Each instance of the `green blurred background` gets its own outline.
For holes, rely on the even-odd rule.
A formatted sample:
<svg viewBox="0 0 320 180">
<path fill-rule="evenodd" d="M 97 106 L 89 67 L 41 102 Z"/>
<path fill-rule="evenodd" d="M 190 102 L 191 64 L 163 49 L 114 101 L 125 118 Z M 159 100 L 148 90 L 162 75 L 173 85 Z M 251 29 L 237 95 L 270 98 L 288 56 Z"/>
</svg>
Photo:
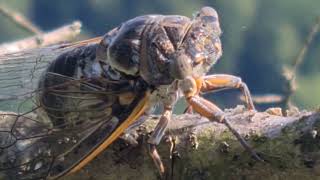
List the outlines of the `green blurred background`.
<svg viewBox="0 0 320 180">
<path fill-rule="evenodd" d="M 168 0 L 120 0 L 116 1 L 106 0 L 57 0 L 53 1 L 45 0 L 0 0 L 0 3 L 27 16 L 34 23 L 43 30 L 50 30 L 79 19 L 83 24 L 82 38 L 87 38 L 102 35 L 113 27 L 117 26 L 122 22 L 139 15 L 146 14 L 178 14 L 192 17 L 192 14 L 203 6 L 212 6 L 217 10 L 220 16 L 223 33 L 222 40 L 224 53 L 217 65 L 212 69 L 212 73 L 227 73 L 240 76 L 247 83 L 253 94 L 259 95 L 269 93 L 282 94 L 286 91 L 284 79 L 282 75 L 282 68 L 286 65 L 290 67 L 302 46 L 317 16 L 320 16 L 320 0 L 303 0 L 298 1 L 288 0 L 192 0 L 178 0 L 174 1 Z M 293 97 L 294 103 L 300 107 L 310 109 L 317 108 L 320 104 L 320 34 L 317 35 L 309 48 L 304 60 L 297 74 L 298 89 Z M 7 19 L 0 15 L 0 42 L 12 41 L 31 35 L 19 28 Z M 208 98 L 214 99 L 223 107 L 231 107 L 238 103 L 235 99 L 239 93 L 233 90 L 220 92 Z M 260 109 L 280 104 L 258 105 Z"/>
</svg>

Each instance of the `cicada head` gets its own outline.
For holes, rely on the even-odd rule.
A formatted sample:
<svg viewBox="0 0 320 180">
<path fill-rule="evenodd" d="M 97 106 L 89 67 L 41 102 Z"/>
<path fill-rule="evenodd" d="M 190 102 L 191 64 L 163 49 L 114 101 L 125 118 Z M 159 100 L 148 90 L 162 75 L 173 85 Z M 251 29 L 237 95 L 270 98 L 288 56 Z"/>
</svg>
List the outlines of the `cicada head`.
<svg viewBox="0 0 320 180">
<path fill-rule="evenodd" d="M 178 46 L 176 53 L 174 53 L 174 59 L 170 66 L 171 72 L 176 79 L 183 79 L 187 76 L 191 75 L 196 76 L 201 76 L 208 72 L 212 65 L 219 59 L 222 54 L 222 51 L 220 39 L 221 31 L 219 22 L 219 18 L 217 12 L 213 8 L 209 7 L 203 7 L 195 16 L 188 27 L 185 31 L 185 35 Z"/>
</svg>

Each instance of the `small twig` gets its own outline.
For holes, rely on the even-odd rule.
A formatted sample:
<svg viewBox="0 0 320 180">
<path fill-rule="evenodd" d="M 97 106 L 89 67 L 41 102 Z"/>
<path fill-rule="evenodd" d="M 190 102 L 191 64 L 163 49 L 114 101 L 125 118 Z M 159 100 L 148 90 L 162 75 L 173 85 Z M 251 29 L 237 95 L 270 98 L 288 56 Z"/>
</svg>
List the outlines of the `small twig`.
<svg viewBox="0 0 320 180">
<path fill-rule="evenodd" d="M 296 73 L 297 70 L 300 65 L 303 61 L 305 55 L 308 49 L 308 48 L 313 40 L 315 36 L 318 32 L 320 27 L 320 15 L 318 18 L 317 16 L 315 23 L 312 28 L 306 39 L 304 46 L 303 46 L 298 55 L 293 64 L 292 74 L 290 80 L 291 80 L 295 77 Z"/>
<path fill-rule="evenodd" d="M 261 95 L 253 95 L 252 98 L 253 102 L 257 104 L 263 104 L 274 103 L 278 103 L 283 102 L 284 98 L 284 96 L 277 94 L 265 94 Z M 242 96 L 240 96 L 240 100 L 244 102 L 245 102 L 245 98 L 242 94 Z"/>
<path fill-rule="evenodd" d="M 39 35 L 43 33 L 38 27 L 37 27 L 29 20 L 24 16 L 21 14 L 13 11 L 2 5 L 0 5 L 0 14 L 8 18 L 17 25 L 22 28 L 33 34 Z"/>
<path fill-rule="evenodd" d="M 287 81 L 286 87 L 287 85 L 287 91 L 286 95 L 284 99 L 284 102 L 289 109 L 292 105 L 291 106 L 291 101 L 290 99 L 292 95 L 295 91 L 296 89 L 295 82 L 296 74 L 297 70 L 303 61 L 306 53 L 315 36 L 319 31 L 320 25 L 320 16 L 318 17 L 317 17 L 315 22 L 311 29 L 311 30 L 308 35 L 303 46 L 299 52 L 298 55 L 295 60 L 294 60 L 292 69 L 288 70 L 290 69 L 285 68 L 283 74 L 283 75 Z"/>
<path fill-rule="evenodd" d="M 17 41 L 9 43 L 5 43 L 0 45 L 0 55 L 16 52 L 23 50 L 41 47 L 59 43 L 71 40 L 72 39 L 77 35 L 80 33 L 81 25 L 80 21 L 76 21 L 71 24 L 64 26 L 50 32 L 40 35 L 31 37 Z M 41 41 L 39 44 L 39 39 L 41 39 Z"/>
</svg>

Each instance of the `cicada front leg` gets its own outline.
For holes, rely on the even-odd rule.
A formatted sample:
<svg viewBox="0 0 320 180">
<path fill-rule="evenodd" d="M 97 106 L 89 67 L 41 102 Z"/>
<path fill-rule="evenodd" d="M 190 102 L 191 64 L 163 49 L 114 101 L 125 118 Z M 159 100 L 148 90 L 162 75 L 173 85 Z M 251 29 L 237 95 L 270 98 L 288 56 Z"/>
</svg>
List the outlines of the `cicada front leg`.
<svg viewBox="0 0 320 180">
<path fill-rule="evenodd" d="M 168 125 L 171 120 L 172 111 L 172 107 L 166 106 L 164 111 L 155 129 L 148 140 L 148 145 L 149 153 L 153 160 L 159 172 L 161 177 L 164 178 L 166 174 L 167 176 L 169 172 L 170 171 L 167 171 L 164 165 L 158 152 L 156 147 L 160 142 L 164 135 Z M 178 156 L 178 152 L 177 152 L 175 147 L 176 143 L 175 142 L 175 138 L 170 135 L 168 137 L 168 141 L 170 148 L 170 158 L 172 162 L 171 163 L 171 170 L 173 169 L 174 158 Z M 171 171 L 171 175 L 173 175 L 173 172 Z"/>
<path fill-rule="evenodd" d="M 218 74 L 214 75 L 210 75 L 206 76 L 201 79 L 197 80 L 199 85 L 201 86 L 197 88 L 202 92 L 207 92 L 220 90 L 227 89 L 240 89 L 245 98 L 245 102 L 248 109 L 251 110 L 255 110 L 255 109 L 251 96 L 250 92 L 247 86 L 241 79 L 241 78 L 236 76 L 224 74 Z"/>
<path fill-rule="evenodd" d="M 251 96 L 250 92 L 246 84 L 242 81 L 240 77 L 235 76 L 226 74 L 217 74 L 215 75 L 209 75 L 202 78 L 200 78 L 196 79 L 197 87 L 197 95 L 201 92 L 205 93 L 208 92 L 212 92 L 227 89 L 240 89 L 245 98 L 246 107 L 250 110 L 255 110 L 255 109 Z M 185 111 L 185 113 L 191 113 L 192 111 L 192 107 L 190 104 Z"/>
<path fill-rule="evenodd" d="M 162 161 L 160 156 L 156 148 L 156 147 L 160 142 L 165 133 L 165 131 L 171 119 L 172 112 L 172 108 L 167 106 L 168 107 L 165 107 L 163 114 L 162 114 L 158 123 L 155 128 L 155 129 L 148 140 L 148 147 L 149 153 L 161 176 L 164 177 L 165 172 L 165 168 Z"/>
<path fill-rule="evenodd" d="M 168 124 L 170 123 L 173 109 L 173 107 L 178 99 L 179 97 L 178 88 L 178 81 L 172 85 L 168 90 L 169 91 L 166 90 L 165 94 L 162 94 L 160 102 L 161 100 L 163 107 L 163 111 L 160 118 L 158 123 L 155 128 L 148 140 L 149 148 L 149 153 L 153 160 L 161 176 L 164 177 L 165 173 L 166 173 L 166 169 L 163 164 L 156 148 L 157 144 L 158 145 L 165 134 Z M 170 158 L 173 158 L 173 154 L 175 150 L 174 146 L 174 142 L 173 141 L 169 141 L 170 149 Z"/>
<path fill-rule="evenodd" d="M 226 118 L 224 112 L 217 106 L 211 102 L 199 96 L 199 91 L 207 91 L 225 87 L 242 87 L 247 94 L 248 102 L 248 109 L 254 109 L 254 108 L 249 92 L 244 83 L 237 80 L 239 82 L 231 82 L 234 80 L 233 76 L 221 75 L 218 79 L 216 74 L 215 76 L 208 76 L 204 78 L 197 78 L 189 77 L 180 82 L 180 87 L 184 94 L 188 104 L 192 107 L 194 111 L 205 117 L 207 117 L 210 121 L 214 121 L 225 124 L 229 130 L 233 133 L 246 150 L 256 159 L 260 161 L 263 161 L 256 153 L 246 142 L 234 128 L 230 124 Z"/>
</svg>

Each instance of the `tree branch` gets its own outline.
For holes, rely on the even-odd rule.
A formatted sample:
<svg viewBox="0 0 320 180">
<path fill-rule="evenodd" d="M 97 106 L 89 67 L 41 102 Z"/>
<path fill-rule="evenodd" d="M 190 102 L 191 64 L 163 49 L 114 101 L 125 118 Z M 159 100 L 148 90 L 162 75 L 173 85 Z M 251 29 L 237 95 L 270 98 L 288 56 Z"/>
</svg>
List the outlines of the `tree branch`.
<svg viewBox="0 0 320 180">
<path fill-rule="evenodd" d="M 38 27 L 37 27 L 29 20 L 24 16 L 21 14 L 17 12 L 15 12 L 2 5 L 0 5 L 0 14 L 8 18 L 17 25 L 22 28 L 34 34 L 35 34 L 39 35 L 43 33 Z"/>
<path fill-rule="evenodd" d="M 0 55 L 16 52 L 28 49 L 36 48 L 46 46 L 63 42 L 71 40 L 77 36 L 80 32 L 81 27 L 81 23 L 78 21 L 76 21 L 71 24 L 64 26 L 50 32 L 20 40 L 13 42 L 8 43 L 0 44 Z"/>
<path fill-rule="evenodd" d="M 283 179 L 302 178 L 317 179 L 320 174 L 320 146 L 319 144 L 320 138 L 317 133 L 320 126 L 320 113 L 316 112 L 302 112 L 296 111 L 286 112 L 290 116 L 282 117 L 280 108 L 271 108 L 264 112 L 251 112 L 245 111 L 243 106 L 239 106 L 234 109 L 226 110 L 227 116 L 233 126 L 242 136 L 246 138 L 251 145 L 265 162 L 263 163 L 254 160 L 227 129 L 223 124 L 213 123 L 198 115 L 182 115 L 174 116 L 172 121 L 169 125 L 168 132 L 171 136 L 176 136 L 177 142 L 177 150 L 180 154 L 180 159 L 174 159 L 173 179 L 259 179 L 262 177 L 265 179 Z M 69 180 L 77 179 L 159 179 L 156 168 L 147 153 L 146 146 L 146 140 L 148 135 L 153 129 L 157 121 L 157 117 L 152 117 L 142 126 L 137 129 L 132 135 L 136 137 L 139 145 L 135 147 L 131 145 L 127 145 L 122 139 L 118 140 L 101 155 L 79 172 L 63 179 Z M 164 141 L 159 145 L 159 152 L 169 173 L 172 161 L 169 157 L 169 145 Z"/>
<path fill-rule="evenodd" d="M 207 119 L 194 114 L 174 115 L 166 134 L 176 138 L 176 151 L 180 153 L 180 158 L 170 159 L 169 144 L 164 139 L 158 147 L 159 152 L 166 167 L 167 172 L 171 172 L 172 163 L 174 164 L 172 172 L 168 177 L 173 177 L 173 179 L 239 179 L 240 177 L 244 179 L 258 179 L 262 177 L 265 179 L 287 179 L 298 178 L 317 179 L 320 174 L 320 136 L 317 134 L 320 127 L 320 113 L 304 111 L 300 112 L 296 110 L 287 112 L 288 116 L 282 116 L 282 112 L 280 108 L 271 108 L 264 112 L 258 112 L 246 111 L 242 105 L 234 109 L 224 110 L 232 126 L 242 135 L 265 162 L 259 162 L 253 159 L 248 152 L 244 150 L 240 144 L 228 129 L 222 124 L 209 122 Z M 126 179 L 158 179 L 159 175 L 150 157 L 148 156 L 146 142 L 150 133 L 157 123 L 158 116 L 152 116 L 144 124 L 130 133 L 131 137 L 134 137 L 139 145 L 128 145 L 123 139 L 119 139 L 82 170 L 70 176 L 62 178 L 67 180 L 80 179 L 115 179 L 119 180 Z M 6 123 L 5 116 L 0 116 L 0 122 Z"/>
</svg>

